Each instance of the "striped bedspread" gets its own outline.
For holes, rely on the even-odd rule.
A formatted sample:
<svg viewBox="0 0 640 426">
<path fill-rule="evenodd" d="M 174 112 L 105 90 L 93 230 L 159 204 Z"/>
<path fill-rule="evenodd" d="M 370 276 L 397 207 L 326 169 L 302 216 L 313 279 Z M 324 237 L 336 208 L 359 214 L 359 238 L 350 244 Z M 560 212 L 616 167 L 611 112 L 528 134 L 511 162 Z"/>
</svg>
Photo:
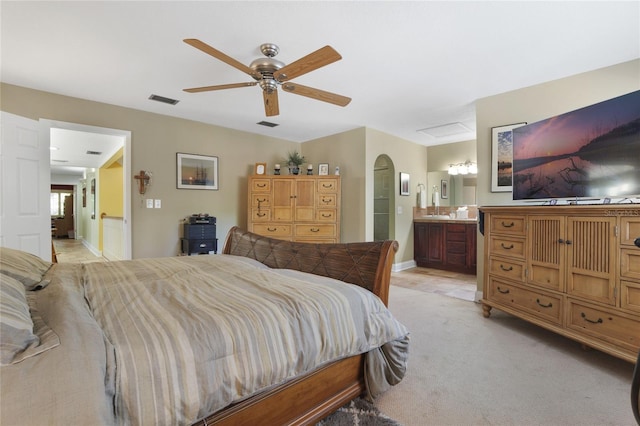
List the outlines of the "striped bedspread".
<svg viewBox="0 0 640 426">
<path fill-rule="evenodd" d="M 124 424 L 144 425 L 157 424 L 189 424 L 228 405 L 286 381 L 334 360 L 373 350 L 388 342 L 399 342 L 399 347 L 384 353 L 399 353 L 399 358 L 390 364 L 401 364 L 401 377 L 407 354 L 408 333 L 404 326 L 396 321 L 376 296 L 356 286 L 295 271 L 271 269 L 250 259 L 226 255 L 146 259 L 84 265 L 85 296 L 96 320 L 115 349 L 116 417 Z"/>
</svg>

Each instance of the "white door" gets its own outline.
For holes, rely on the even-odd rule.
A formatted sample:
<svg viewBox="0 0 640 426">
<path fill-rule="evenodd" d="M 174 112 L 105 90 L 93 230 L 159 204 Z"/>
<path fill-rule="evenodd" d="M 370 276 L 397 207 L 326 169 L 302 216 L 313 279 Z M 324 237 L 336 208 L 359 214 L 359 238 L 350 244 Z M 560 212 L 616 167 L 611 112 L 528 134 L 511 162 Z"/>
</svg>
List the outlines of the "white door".
<svg viewBox="0 0 640 426">
<path fill-rule="evenodd" d="M 40 122 L 4 112 L 0 113 L 0 245 L 32 253 L 46 260 L 51 260 L 50 197 L 50 161 L 49 138 L 42 132 Z"/>
</svg>

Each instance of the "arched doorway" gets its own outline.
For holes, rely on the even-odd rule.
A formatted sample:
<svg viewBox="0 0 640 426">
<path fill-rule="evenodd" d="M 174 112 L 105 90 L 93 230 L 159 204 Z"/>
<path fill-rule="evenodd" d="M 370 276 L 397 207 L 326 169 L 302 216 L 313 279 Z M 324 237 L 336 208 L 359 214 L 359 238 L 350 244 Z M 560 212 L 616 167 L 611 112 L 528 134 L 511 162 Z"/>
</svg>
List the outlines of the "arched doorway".
<svg viewBox="0 0 640 426">
<path fill-rule="evenodd" d="M 383 154 L 378 156 L 374 164 L 374 195 L 373 206 L 374 240 L 377 241 L 391 239 L 395 239 L 395 219 L 394 208 L 395 204 L 394 179 L 395 174 L 392 160 L 387 155 Z"/>
</svg>

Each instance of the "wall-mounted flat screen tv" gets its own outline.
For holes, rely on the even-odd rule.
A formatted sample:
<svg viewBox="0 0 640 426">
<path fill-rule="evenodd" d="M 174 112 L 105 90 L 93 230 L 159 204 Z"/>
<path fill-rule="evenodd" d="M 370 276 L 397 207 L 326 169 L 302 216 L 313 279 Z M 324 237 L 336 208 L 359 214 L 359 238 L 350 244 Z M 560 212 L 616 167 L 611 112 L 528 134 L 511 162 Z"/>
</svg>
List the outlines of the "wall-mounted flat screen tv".
<svg viewBox="0 0 640 426">
<path fill-rule="evenodd" d="M 513 129 L 513 200 L 577 198 L 622 198 L 640 196 L 640 90 L 631 93 L 560 115 Z"/>
</svg>

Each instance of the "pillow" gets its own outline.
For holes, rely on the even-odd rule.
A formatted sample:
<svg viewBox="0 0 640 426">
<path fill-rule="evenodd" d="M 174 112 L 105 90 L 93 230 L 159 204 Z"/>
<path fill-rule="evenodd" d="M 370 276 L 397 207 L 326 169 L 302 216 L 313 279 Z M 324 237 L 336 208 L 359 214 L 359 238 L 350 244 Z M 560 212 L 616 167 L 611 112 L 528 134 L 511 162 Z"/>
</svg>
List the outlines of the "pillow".
<svg viewBox="0 0 640 426">
<path fill-rule="evenodd" d="M 47 279 L 43 281 L 43 277 L 53 264 L 42 259 L 33 254 L 22 251 L 4 247 L 0 247 L 0 272 L 21 282 L 27 290 L 35 290 L 43 288 L 49 283 Z"/>
<path fill-rule="evenodd" d="M 0 274 L 0 365 L 4 366 L 12 363 L 16 355 L 24 351 L 28 346 L 39 343 L 39 339 L 33 332 L 33 322 L 31 318 L 28 304 L 26 298 L 25 288 L 23 284 L 10 276 Z"/>
</svg>

